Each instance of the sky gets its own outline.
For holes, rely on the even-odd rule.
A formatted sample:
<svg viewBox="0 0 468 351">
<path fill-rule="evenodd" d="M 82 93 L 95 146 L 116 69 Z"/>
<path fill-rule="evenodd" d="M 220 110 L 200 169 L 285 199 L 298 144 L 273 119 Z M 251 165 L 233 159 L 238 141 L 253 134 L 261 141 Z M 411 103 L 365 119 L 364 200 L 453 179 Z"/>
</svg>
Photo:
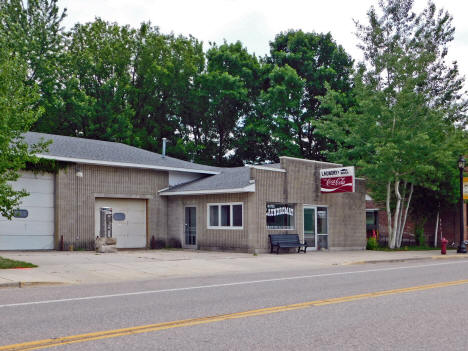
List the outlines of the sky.
<svg viewBox="0 0 468 351">
<path fill-rule="evenodd" d="M 161 32 L 187 35 L 191 35 L 204 42 L 205 50 L 210 42 L 222 43 L 224 39 L 228 42 L 241 41 L 248 51 L 261 57 L 269 53 L 269 41 L 273 40 L 276 34 L 289 29 L 301 29 L 306 32 L 330 32 L 335 40 L 340 45 L 357 61 L 362 60 L 362 54 L 356 46 L 358 42 L 354 35 L 355 30 L 354 19 L 366 24 L 366 13 L 371 5 L 377 5 L 377 0 L 212 0 L 58 0 L 59 7 L 67 9 L 67 17 L 64 22 L 65 27 L 69 28 L 78 22 L 82 23 L 93 21 L 97 16 L 104 20 L 134 27 L 138 27 L 140 23 L 150 21 L 154 25 L 159 27 Z M 468 60 L 464 60 L 468 55 L 468 21 L 463 20 L 468 12 L 468 2 L 461 0 L 434 0 L 437 7 L 446 9 L 453 17 L 453 24 L 456 29 L 454 40 L 449 48 L 449 61 L 458 60 L 461 74 L 468 77 Z M 421 10 L 426 4 L 426 0 L 415 0 L 415 10 Z"/>
</svg>

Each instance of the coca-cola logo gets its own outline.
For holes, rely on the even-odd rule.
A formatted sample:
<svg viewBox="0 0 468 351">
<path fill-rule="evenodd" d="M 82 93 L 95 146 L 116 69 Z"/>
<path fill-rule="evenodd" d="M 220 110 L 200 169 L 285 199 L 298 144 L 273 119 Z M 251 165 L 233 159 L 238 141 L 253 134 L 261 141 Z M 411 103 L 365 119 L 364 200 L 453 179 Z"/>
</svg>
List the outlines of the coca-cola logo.
<svg viewBox="0 0 468 351">
<path fill-rule="evenodd" d="M 340 178 L 329 178 L 325 180 L 325 185 L 329 187 L 337 187 L 342 186 L 346 184 L 346 178 L 342 177 L 338 177 Z"/>
</svg>

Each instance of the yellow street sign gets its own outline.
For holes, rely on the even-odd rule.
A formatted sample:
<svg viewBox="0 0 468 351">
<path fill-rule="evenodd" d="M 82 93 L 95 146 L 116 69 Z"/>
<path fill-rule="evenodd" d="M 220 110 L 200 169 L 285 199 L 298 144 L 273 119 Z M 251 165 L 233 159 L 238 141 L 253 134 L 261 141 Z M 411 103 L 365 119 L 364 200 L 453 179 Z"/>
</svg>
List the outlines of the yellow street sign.
<svg viewBox="0 0 468 351">
<path fill-rule="evenodd" d="M 464 177 L 466 178 L 463 178 L 463 199 L 468 199 L 468 177 Z"/>
</svg>

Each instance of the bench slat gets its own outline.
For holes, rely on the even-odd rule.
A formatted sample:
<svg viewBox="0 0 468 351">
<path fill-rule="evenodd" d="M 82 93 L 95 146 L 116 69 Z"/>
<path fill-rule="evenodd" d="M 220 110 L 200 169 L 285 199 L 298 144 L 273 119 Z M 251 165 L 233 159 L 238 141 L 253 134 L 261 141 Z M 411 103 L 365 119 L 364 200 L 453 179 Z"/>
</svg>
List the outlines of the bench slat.
<svg viewBox="0 0 468 351">
<path fill-rule="evenodd" d="M 276 246 L 277 250 L 277 255 L 279 252 L 279 248 L 283 248 L 298 247 L 298 252 L 300 252 L 302 246 L 304 247 L 303 251 L 306 252 L 307 247 L 308 247 L 306 243 L 301 243 L 299 239 L 299 234 L 270 234 L 269 237 L 271 249 L 271 253 L 273 252 L 273 248 Z"/>
</svg>

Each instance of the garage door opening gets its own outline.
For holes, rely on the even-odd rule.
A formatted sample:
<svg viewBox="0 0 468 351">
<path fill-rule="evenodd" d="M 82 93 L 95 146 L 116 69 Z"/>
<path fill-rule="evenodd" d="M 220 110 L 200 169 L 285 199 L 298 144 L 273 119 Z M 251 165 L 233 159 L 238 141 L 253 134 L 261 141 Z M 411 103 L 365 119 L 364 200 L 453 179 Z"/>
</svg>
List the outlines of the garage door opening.
<svg viewBox="0 0 468 351">
<path fill-rule="evenodd" d="M 147 241 L 146 205 L 146 200 L 136 199 L 96 198 L 95 203 L 95 235 L 99 237 L 100 227 L 100 208 L 104 207 L 108 207 L 112 208 L 112 236 L 117 239 L 117 248 L 145 248 Z"/>
</svg>

